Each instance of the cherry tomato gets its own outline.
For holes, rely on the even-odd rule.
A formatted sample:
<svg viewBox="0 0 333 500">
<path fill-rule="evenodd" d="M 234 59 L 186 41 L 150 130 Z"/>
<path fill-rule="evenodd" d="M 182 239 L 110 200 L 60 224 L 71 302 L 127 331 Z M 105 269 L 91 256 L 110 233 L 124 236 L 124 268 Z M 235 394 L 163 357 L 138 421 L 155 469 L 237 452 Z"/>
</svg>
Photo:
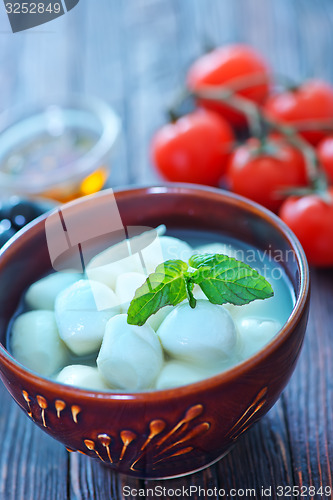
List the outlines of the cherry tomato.
<svg viewBox="0 0 333 500">
<path fill-rule="evenodd" d="M 304 249 L 310 264 L 317 266 L 324 267 L 333 266 L 333 190 L 331 187 L 329 191 L 331 202 L 327 203 L 317 194 L 313 194 L 302 197 L 291 197 L 285 200 L 281 207 L 279 215 L 283 220 L 297 236 Z"/>
<path fill-rule="evenodd" d="M 302 186 L 307 185 L 306 169 L 303 155 L 297 150 L 285 142 L 278 139 L 270 138 L 262 147 L 257 139 L 252 138 L 236 149 L 230 160 L 228 168 L 227 176 L 229 187 L 232 191 L 249 198 L 263 205 L 273 211 L 277 211 L 283 200 L 280 191 L 289 187 Z"/>
<path fill-rule="evenodd" d="M 220 178 L 225 172 L 227 163 L 234 140 L 234 134 L 229 124 L 215 113 L 200 109 L 178 119 L 175 123 L 171 123 L 164 126 L 156 133 L 152 140 L 151 149 L 153 161 L 157 168 L 164 178 L 170 181 L 212 185 L 217 185 Z"/>
<path fill-rule="evenodd" d="M 187 77 L 187 84 L 189 89 L 196 92 L 205 86 L 231 86 L 245 82 L 248 77 L 248 85 L 236 93 L 253 101 L 259 104 L 263 103 L 268 94 L 269 88 L 269 69 L 266 63 L 258 53 L 250 47 L 245 45 L 238 44 L 218 48 L 209 53 L 202 56 L 190 67 Z M 206 108 L 217 111 L 231 123 L 236 126 L 246 125 L 245 116 L 233 110 L 225 104 L 202 100 L 198 102 Z M 263 83 L 257 84 L 253 84 L 253 78 L 262 78 Z"/>
<path fill-rule="evenodd" d="M 333 186 L 333 136 L 329 136 L 323 139 L 319 144 L 317 150 L 318 158 L 320 163 L 327 175 L 329 181 Z"/>
<path fill-rule="evenodd" d="M 319 80 L 309 80 L 295 90 L 291 90 L 271 96 L 267 101 L 264 109 L 268 116 L 279 122 L 291 125 L 302 124 L 308 128 L 304 131 L 300 126 L 299 133 L 310 143 L 315 145 L 326 136 L 325 131 L 311 129 L 311 122 L 333 120 L 333 87 L 327 83 Z"/>
</svg>

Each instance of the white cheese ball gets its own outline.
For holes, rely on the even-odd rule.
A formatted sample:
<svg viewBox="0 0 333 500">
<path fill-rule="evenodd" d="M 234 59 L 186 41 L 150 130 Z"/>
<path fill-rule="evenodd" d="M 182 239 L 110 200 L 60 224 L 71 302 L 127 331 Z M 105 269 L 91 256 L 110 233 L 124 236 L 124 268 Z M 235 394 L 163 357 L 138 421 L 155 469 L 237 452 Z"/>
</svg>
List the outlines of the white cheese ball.
<svg viewBox="0 0 333 500">
<path fill-rule="evenodd" d="M 168 260 L 182 260 L 187 262 L 190 257 L 193 253 L 193 249 L 184 241 L 174 237 L 168 236 L 162 236 L 157 238 L 148 246 L 142 250 L 142 256 L 148 273 L 153 273 L 158 265 Z"/>
<path fill-rule="evenodd" d="M 97 256 L 98 260 L 92 260 L 86 268 L 86 274 L 88 278 L 102 283 L 115 290 L 118 277 L 128 272 L 137 272 L 140 268 L 141 264 L 139 255 L 138 254 L 130 256 L 115 262 L 109 259 L 110 264 L 108 261 L 108 254 L 106 250 L 104 256 Z M 106 262 L 103 265 L 102 262 Z"/>
<path fill-rule="evenodd" d="M 128 309 L 130 302 L 134 298 L 135 292 L 146 280 L 146 276 L 142 274 L 135 272 L 125 273 L 119 276 L 117 280 L 116 285 L 115 292 L 122 312 L 126 313 Z"/>
<path fill-rule="evenodd" d="M 243 359 L 236 355 L 234 357 L 225 359 L 208 365 L 201 365 L 173 359 L 165 363 L 156 382 L 156 389 L 160 390 L 177 387 L 197 382 L 219 374 L 233 367 Z"/>
<path fill-rule="evenodd" d="M 154 230 L 146 231 L 139 235 L 127 239 L 113 245 L 101 252 L 92 259 L 86 268 L 86 273 L 89 278 L 103 283 L 115 290 L 118 277 L 123 274 L 129 272 L 138 272 L 142 274 L 147 274 L 142 264 L 143 255 L 138 253 L 137 249 L 148 248 L 151 239 L 164 233 L 166 229 L 165 226 L 159 226 Z M 154 250 L 158 252 L 156 245 L 158 237 L 153 240 Z M 161 262 L 164 260 L 161 255 Z"/>
<path fill-rule="evenodd" d="M 76 364 L 77 365 L 69 365 L 63 368 L 58 374 L 55 379 L 58 382 L 63 384 L 81 388 L 86 389 L 100 391 L 111 391 L 112 389 L 106 382 L 100 374 L 97 368 L 89 366 Z"/>
<path fill-rule="evenodd" d="M 194 252 L 187 243 L 177 238 L 166 236 L 159 236 L 160 232 L 157 227 L 156 236 L 151 243 L 151 236 L 149 231 L 114 245 L 97 255 L 91 260 L 86 268 L 86 275 L 91 279 L 102 282 L 114 290 L 116 289 L 117 280 L 122 274 L 130 272 L 136 272 L 146 275 L 154 272 L 157 266 L 167 260 L 178 259 L 187 261 Z M 134 253 L 130 256 L 124 257 L 128 252 L 130 246 Z M 140 249 L 140 253 L 134 249 Z"/>
<path fill-rule="evenodd" d="M 11 349 L 14 357 L 26 367 L 44 376 L 49 376 L 57 372 L 68 360 L 69 352 L 59 335 L 54 313 L 55 312 L 43 310 L 38 310 L 25 313 L 17 317 L 13 323 L 11 338 Z"/>
<path fill-rule="evenodd" d="M 253 317 L 262 317 L 263 314 L 269 316 L 272 309 L 272 301 L 276 297 L 272 297 L 264 300 L 258 299 L 253 301 L 248 304 L 243 305 L 239 306 L 227 303 L 223 305 L 229 312 L 235 321 L 238 321 L 244 318 Z"/>
<path fill-rule="evenodd" d="M 208 244 L 202 245 L 196 248 L 195 249 L 193 253 L 204 254 L 208 253 L 209 254 L 221 254 L 226 255 L 233 258 L 239 258 L 237 250 L 232 246 L 227 244 L 221 243 L 210 243 Z M 244 256 L 243 259 L 244 261 Z"/>
<path fill-rule="evenodd" d="M 238 321 L 236 323 L 238 329 L 240 342 L 239 341 L 240 349 L 240 353 L 243 359 L 247 359 L 257 352 L 275 336 L 282 326 L 281 323 L 275 320 L 257 317 L 250 317 L 248 318 L 242 318 Z"/>
<path fill-rule="evenodd" d="M 152 387 L 163 365 L 163 352 L 157 335 L 149 325 L 137 326 L 127 324 L 127 315 L 124 314 L 113 317 L 107 324 L 103 342 L 97 360 L 97 365 L 103 377 L 112 385 L 126 391 L 137 391 L 150 388 Z"/>
<path fill-rule="evenodd" d="M 71 272 L 66 273 L 64 272 L 57 272 L 39 280 L 31 285 L 28 289 L 25 295 L 25 302 L 29 308 L 34 309 L 54 310 L 55 304 L 55 300 L 58 294 L 63 290 L 80 279 L 81 275 L 79 273 Z"/>
<path fill-rule="evenodd" d="M 159 238 L 162 249 L 163 256 L 165 260 L 180 259 L 184 261 L 187 261 L 193 253 L 193 249 L 191 248 L 189 244 L 182 240 L 174 237 L 168 236 L 163 236 Z"/>
<path fill-rule="evenodd" d="M 60 335 L 63 340 L 73 353 L 77 355 L 86 355 L 97 351 L 101 344 L 103 337 L 107 321 L 112 317 L 120 312 L 117 298 L 114 292 L 105 285 L 101 283 L 90 280 L 80 280 L 61 292 L 57 297 L 55 305 L 55 313 Z"/>
<path fill-rule="evenodd" d="M 166 362 L 162 369 L 156 382 L 156 390 L 162 390 L 177 387 L 197 382 L 210 377 L 213 373 L 211 368 L 199 366 L 182 361 L 176 360 L 173 360 Z"/>
<path fill-rule="evenodd" d="M 188 303 L 184 303 L 177 306 L 174 309 L 165 319 L 162 323 L 157 332 L 163 347 L 170 356 L 187 361 L 197 363 L 203 365 L 222 360 L 232 355 L 237 341 L 237 335 L 234 323 L 230 315 L 222 306 L 216 305 L 204 300 L 198 300 L 196 306 L 193 310 Z"/>
<path fill-rule="evenodd" d="M 163 308 L 159 309 L 156 313 L 152 315 L 148 318 L 147 323 L 148 324 L 152 327 L 155 332 L 157 331 L 161 324 L 168 314 L 172 311 L 174 307 L 172 306 L 164 306 Z"/>
</svg>

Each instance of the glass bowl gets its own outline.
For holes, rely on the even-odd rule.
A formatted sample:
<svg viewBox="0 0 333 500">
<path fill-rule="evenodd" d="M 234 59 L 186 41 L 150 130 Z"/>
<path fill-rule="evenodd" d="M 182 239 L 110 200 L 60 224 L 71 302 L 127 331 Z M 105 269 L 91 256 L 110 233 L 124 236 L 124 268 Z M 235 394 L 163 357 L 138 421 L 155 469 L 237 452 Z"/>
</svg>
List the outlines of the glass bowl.
<svg viewBox="0 0 333 500">
<path fill-rule="evenodd" d="M 28 110 L 7 110 L 0 118 L 0 194 L 13 194 L 23 196 L 40 196 L 65 201 L 101 190 L 106 181 L 110 171 L 109 158 L 120 130 L 120 120 L 108 104 L 96 98 L 74 96 L 65 101 L 52 101 L 45 105 Z"/>
</svg>

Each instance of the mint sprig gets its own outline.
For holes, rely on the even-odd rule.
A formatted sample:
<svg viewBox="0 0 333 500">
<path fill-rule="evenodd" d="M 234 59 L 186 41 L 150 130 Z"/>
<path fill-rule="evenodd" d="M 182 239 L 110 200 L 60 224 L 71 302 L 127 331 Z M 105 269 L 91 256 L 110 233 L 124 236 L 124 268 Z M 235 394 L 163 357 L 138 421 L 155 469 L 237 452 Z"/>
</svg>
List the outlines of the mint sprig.
<svg viewBox="0 0 333 500">
<path fill-rule="evenodd" d="M 194 285 L 197 284 L 212 303 L 221 305 L 227 303 L 238 305 L 245 305 L 257 299 L 267 299 L 274 295 L 273 289 L 266 279 L 254 269 L 242 262 L 221 254 L 196 254 L 191 257 L 188 264 L 180 260 L 170 260 L 156 267 L 155 272 L 149 275 L 145 283 L 137 289 L 128 309 L 128 323 L 141 326 L 146 322 L 149 317 L 163 307 L 170 305 L 177 305 L 187 298 L 192 309 L 196 306 L 196 300 L 193 293 Z"/>
<path fill-rule="evenodd" d="M 200 287 L 211 303 L 220 304 L 230 303 L 236 305 L 245 305 L 256 299 L 265 299 L 274 296 L 273 289 L 266 279 L 255 270 L 245 263 L 221 254 L 206 254 L 202 255 L 195 255 L 190 258 L 189 265 L 197 269 L 192 278 Z"/>
</svg>

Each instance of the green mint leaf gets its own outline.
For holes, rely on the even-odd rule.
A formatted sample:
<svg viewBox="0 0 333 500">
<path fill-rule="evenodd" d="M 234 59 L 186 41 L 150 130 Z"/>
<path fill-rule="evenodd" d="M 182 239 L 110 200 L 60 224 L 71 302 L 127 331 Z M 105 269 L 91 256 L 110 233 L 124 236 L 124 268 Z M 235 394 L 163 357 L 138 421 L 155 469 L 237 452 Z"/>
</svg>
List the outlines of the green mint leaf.
<svg viewBox="0 0 333 500">
<path fill-rule="evenodd" d="M 157 267 L 154 273 L 150 274 L 144 284 L 136 290 L 135 295 L 129 306 L 127 323 L 142 326 L 149 317 L 163 307 L 169 305 L 176 305 L 183 301 L 187 296 L 189 290 L 193 285 L 186 286 L 185 274 L 188 268 L 187 264 L 180 260 L 169 260 Z"/>
<path fill-rule="evenodd" d="M 194 283 L 198 284 L 211 303 L 218 304 L 230 303 L 236 305 L 245 305 L 256 299 L 265 299 L 274 296 L 273 289 L 266 279 L 255 270 L 246 264 L 233 258 L 220 254 L 205 254 L 201 255 L 195 255 L 190 258 L 189 265 L 198 270 L 191 275 L 191 279 Z"/>
</svg>

